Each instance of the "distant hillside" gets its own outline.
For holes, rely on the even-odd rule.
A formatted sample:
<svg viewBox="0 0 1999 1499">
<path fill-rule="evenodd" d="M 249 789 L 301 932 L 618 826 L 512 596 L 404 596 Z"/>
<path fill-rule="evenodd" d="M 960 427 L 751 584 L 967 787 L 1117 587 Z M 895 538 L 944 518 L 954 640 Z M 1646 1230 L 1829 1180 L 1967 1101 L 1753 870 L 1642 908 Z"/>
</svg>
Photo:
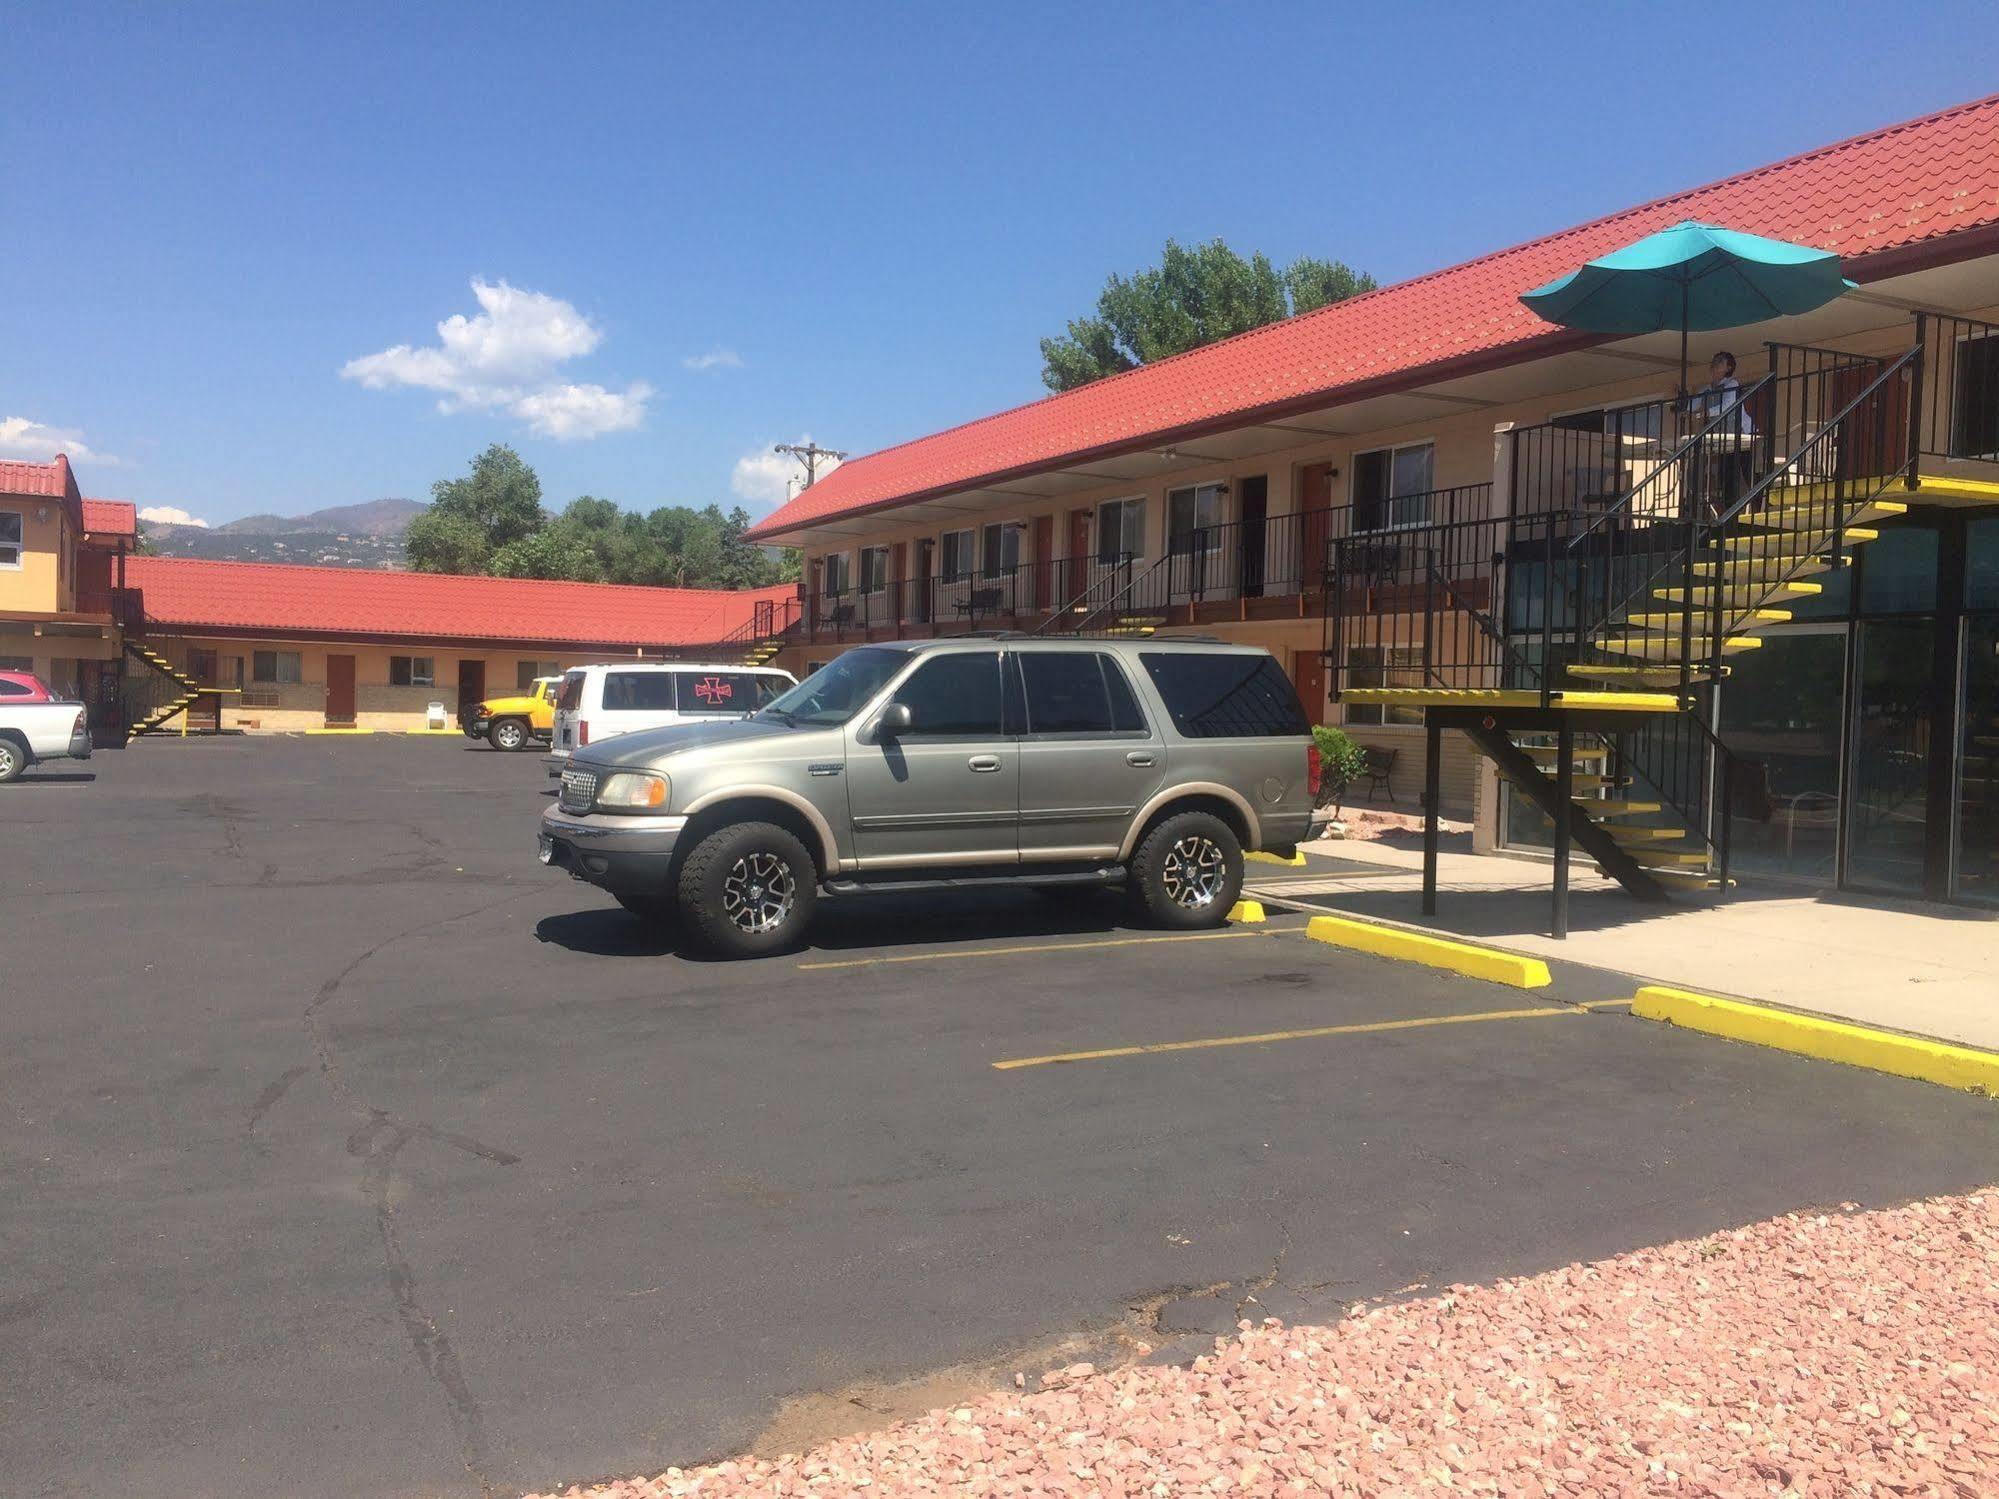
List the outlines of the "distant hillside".
<svg viewBox="0 0 1999 1499">
<path fill-rule="evenodd" d="M 426 508 L 422 503 L 400 498 L 384 498 L 362 503 L 328 508 L 293 518 L 261 513 L 211 528 L 144 521 L 140 526 L 154 555 L 219 560 L 304 563 L 399 570 L 407 565 L 403 539 L 410 520 Z"/>
</svg>

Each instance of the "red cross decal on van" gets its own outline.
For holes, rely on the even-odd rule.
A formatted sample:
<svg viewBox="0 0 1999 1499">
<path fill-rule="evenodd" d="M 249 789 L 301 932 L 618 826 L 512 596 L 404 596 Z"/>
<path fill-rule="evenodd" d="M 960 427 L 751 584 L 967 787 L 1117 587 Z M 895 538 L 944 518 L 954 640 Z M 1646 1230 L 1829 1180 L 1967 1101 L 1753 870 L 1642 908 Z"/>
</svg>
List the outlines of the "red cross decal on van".
<svg viewBox="0 0 1999 1499">
<path fill-rule="evenodd" d="M 704 702 L 714 706 L 732 698 L 734 694 L 733 684 L 713 676 L 709 676 L 700 680 L 694 688 L 696 696 Z"/>
</svg>

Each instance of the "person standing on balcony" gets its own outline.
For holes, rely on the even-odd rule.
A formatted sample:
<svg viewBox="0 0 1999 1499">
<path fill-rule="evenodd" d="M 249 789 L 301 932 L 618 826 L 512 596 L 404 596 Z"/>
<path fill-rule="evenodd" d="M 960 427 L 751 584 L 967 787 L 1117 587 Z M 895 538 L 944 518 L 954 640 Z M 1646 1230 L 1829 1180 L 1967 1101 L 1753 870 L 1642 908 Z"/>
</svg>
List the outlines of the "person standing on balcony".
<svg viewBox="0 0 1999 1499">
<path fill-rule="evenodd" d="M 1695 479 L 1717 514 L 1726 511 L 1748 487 L 1751 480 L 1754 425 L 1736 379 L 1737 361 L 1732 351 L 1718 351 L 1709 362 L 1709 382 L 1690 398 L 1681 392 L 1693 426 L 1702 427 L 1715 423 L 1707 453 L 1697 462 Z"/>
</svg>

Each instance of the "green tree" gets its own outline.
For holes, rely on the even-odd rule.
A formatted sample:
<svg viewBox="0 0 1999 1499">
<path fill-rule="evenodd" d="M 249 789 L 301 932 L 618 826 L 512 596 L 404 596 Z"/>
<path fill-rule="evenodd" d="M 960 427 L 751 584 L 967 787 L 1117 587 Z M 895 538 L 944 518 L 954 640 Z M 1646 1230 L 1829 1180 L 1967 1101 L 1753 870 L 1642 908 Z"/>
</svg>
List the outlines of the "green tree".
<svg viewBox="0 0 1999 1499">
<path fill-rule="evenodd" d="M 437 573 L 469 574 L 485 572 L 492 548 L 486 531 L 474 521 L 459 515 L 441 513 L 431 510 L 412 518 L 405 536 L 405 550 L 412 570 Z"/>
<path fill-rule="evenodd" d="M 430 511 L 412 523 L 406 545 L 412 567 L 425 571 L 456 572 L 481 571 L 494 553 L 539 531 L 546 521 L 541 507 L 541 487 L 535 472 L 508 446 L 496 443 L 474 458 L 468 476 L 434 483 Z M 484 544 L 475 547 L 469 540 L 475 530 Z"/>
<path fill-rule="evenodd" d="M 1064 335 L 1041 340 L 1044 384 L 1054 391 L 1065 391 L 1374 288 L 1373 279 L 1340 263 L 1302 257 L 1280 274 L 1260 252 L 1246 261 L 1219 239 L 1188 248 L 1169 238 L 1158 267 L 1143 270 L 1128 278 L 1113 273 L 1099 297 L 1095 317 L 1071 320 Z"/>
<path fill-rule="evenodd" d="M 599 582 L 603 573 L 598 557 L 586 540 L 575 532 L 558 526 L 552 526 L 505 544 L 492 555 L 488 570 L 495 576 Z"/>
</svg>

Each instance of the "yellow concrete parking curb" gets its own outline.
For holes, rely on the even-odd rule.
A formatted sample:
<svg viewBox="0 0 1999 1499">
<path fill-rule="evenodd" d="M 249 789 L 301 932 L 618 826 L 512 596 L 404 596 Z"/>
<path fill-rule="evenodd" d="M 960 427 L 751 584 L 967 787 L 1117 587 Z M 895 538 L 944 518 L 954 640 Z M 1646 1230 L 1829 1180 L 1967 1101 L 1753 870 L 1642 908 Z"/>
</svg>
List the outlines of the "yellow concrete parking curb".
<svg viewBox="0 0 1999 1499">
<path fill-rule="evenodd" d="M 1999 1054 L 1863 1026 L 1818 1016 L 1662 986 L 1640 987 L 1631 1003 L 1633 1015 L 1723 1037 L 1945 1086 L 1999 1096 Z"/>
<path fill-rule="evenodd" d="M 1231 909 L 1227 919 L 1230 923 L 1243 923 L 1252 924 L 1265 922 L 1267 918 L 1263 904 L 1257 900 L 1238 900 Z"/>
<path fill-rule="evenodd" d="M 1537 958 L 1463 943 L 1419 932 L 1341 917 L 1317 916 L 1309 921 L 1306 934 L 1312 939 L 1368 953 L 1438 968 L 1518 988 L 1532 989 L 1550 986 L 1553 979 L 1545 962 Z"/>
<path fill-rule="evenodd" d="M 1306 856 L 1300 851 L 1287 858 L 1258 850 L 1245 851 L 1243 856 L 1246 862 L 1266 863 L 1286 867 L 1305 867 L 1307 863 Z"/>
</svg>

